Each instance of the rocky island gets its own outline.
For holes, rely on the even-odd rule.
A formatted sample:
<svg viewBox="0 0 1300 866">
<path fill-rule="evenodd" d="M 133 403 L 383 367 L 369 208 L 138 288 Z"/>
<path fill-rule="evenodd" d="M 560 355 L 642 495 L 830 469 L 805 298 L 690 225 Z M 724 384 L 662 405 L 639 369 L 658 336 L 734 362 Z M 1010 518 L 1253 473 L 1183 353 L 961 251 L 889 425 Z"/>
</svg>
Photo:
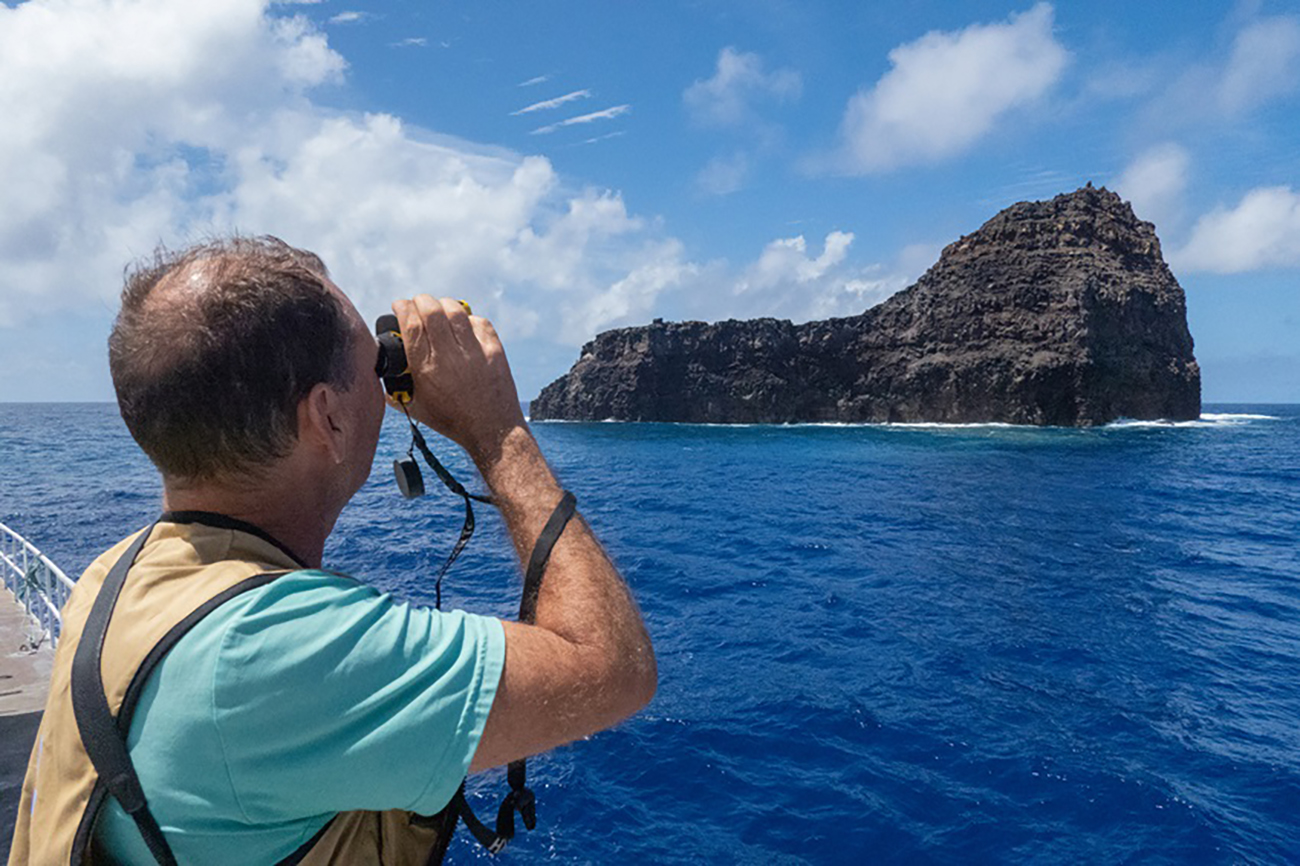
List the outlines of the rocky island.
<svg viewBox="0 0 1300 866">
<path fill-rule="evenodd" d="M 659 421 L 716 423 L 869 422 L 1001 422 L 1032 425 L 1092 426 L 1122 418 L 1185 420 L 1200 415 L 1200 375 L 1187 325 L 1184 292 L 1163 259 L 1153 224 L 1139 220 L 1118 194 L 1090 185 L 1047 201 L 1016 203 L 944 249 L 940 258 L 916 283 L 858 316 L 799 324 L 773 319 L 665 323 L 607 331 L 585 345 L 572 369 L 543 390 L 530 407 L 532 419 Z"/>
</svg>

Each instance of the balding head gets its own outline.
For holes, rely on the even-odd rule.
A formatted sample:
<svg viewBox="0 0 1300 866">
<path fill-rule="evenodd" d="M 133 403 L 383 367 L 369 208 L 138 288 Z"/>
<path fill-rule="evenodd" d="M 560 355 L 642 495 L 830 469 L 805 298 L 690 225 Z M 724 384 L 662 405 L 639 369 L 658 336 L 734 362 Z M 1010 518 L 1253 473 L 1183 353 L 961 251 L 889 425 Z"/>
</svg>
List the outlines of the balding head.
<svg viewBox="0 0 1300 866">
<path fill-rule="evenodd" d="M 110 367 L 122 416 L 133 437 L 166 478 L 183 482 L 207 481 L 249 474 L 289 453 L 298 435 L 297 406 L 316 384 L 327 383 L 343 391 L 351 386 L 352 372 L 348 362 L 352 327 L 343 304 L 330 286 L 324 265 L 316 255 L 291 247 L 274 237 L 221 239 L 177 252 L 159 251 L 153 259 L 128 271 L 121 307 L 109 343 Z"/>
</svg>

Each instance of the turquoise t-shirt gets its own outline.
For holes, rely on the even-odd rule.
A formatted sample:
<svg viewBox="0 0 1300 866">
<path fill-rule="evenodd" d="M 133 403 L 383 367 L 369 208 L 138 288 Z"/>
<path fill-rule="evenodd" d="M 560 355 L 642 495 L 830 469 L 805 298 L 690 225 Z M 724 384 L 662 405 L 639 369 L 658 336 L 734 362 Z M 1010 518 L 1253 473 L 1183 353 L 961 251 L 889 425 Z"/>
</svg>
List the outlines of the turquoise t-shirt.
<svg viewBox="0 0 1300 866">
<path fill-rule="evenodd" d="M 493 702 L 504 661 L 505 634 L 498 619 L 411 606 L 349 578 L 320 571 L 298 571 L 233 598 L 205 617 L 165 656 L 142 691 L 127 742 L 151 810 L 181 863 L 273 863 L 293 852 L 339 811 L 402 809 L 432 815 L 448 803 L 468 769 Z M 117 862 L 155 864 L 132 821 L 111 797 L 100 818 L 98 838 Z"/>
</svg>

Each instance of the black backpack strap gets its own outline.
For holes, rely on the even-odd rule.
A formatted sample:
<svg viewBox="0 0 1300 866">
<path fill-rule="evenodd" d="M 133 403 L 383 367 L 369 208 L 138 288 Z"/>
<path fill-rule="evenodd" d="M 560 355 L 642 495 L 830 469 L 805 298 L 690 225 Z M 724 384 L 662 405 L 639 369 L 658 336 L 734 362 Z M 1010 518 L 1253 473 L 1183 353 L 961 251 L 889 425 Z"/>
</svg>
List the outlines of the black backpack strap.
<svg viewBox="0 0 1300 866">
<path fill-rule="evenodd" d="M 126 742 L 118 730 L 104 691 L 101 668 L 103 648 L 111 615 L 125 582 L 128 571 L 154 529 L 153 525 L 141 532 L 110 570 L 99 591 L 83 630 L 74 657 L 71 675 L 71 695 L 75 718 L 84 747 L 97 773 L 109 792 L 134 820 L 147 846 L 157 862 L 163 866 L 175 866 L 176 860 L 148 806 L 127 750 Z"/>
<path fill-rule="evenodd" d="M 535 794 L 527 786 L 526 761 L 521 759 L 508 764 L 507 780 L 511 790 L 504 798 L 498 811 L 495 832 L 489 829 L 473 813 L 465 798 L 463 782 L 450 804 L 464 822 L 471 834 L 491 854 L 498 854 L 515 835 L 514 814 L 518 812 L 526 828 L 531 831 L 536 825 Z M 536 605 L 545 569 L 553 549 L 576 510 L 576 496 L 566 489 L 535 543 L 526 569 L 519 614 L 519 621 L 530 625 L 535 621 Z"/>
<path fill-rule="evenodd" d="M 187 632 L 213 610 L 240 593 L 272 581 L 286 572 L 265 573 L 251 577 L 210 598 L 169 630 L 147 654 L 129 684 L 116 720 L 105 695 L 102 677 L 102 656 L 109 623 L 129 570 L 157 524 L 141 532 L 112 567 L 103 582 L 85 624 L 74 655 L 71 674 L 71 692 L 74 714 L 83 745 L 100 779 L 95 788 L 104 786 L 134 821 L 148 849 L 160 866 L 177 866 L 174 855 L 148 805 L 127 748 L 127 737 L 135 706 L 154 667 Z M 98 790 L 94 792 L 78 832 L 77 849 L 86 852 L 96 813 L 104 801 Z"/>
</svg>

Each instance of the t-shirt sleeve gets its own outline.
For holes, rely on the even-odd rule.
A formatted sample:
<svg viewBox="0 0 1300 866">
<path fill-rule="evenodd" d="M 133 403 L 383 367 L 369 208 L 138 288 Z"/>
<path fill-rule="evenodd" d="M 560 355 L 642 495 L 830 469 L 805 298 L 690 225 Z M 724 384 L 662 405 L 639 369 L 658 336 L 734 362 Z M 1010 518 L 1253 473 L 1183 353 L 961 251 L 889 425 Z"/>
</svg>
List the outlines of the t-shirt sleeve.
<svg viewBox="0 0 1300 866">
<path fill-rule="evenodd" d="M 494 699 L 504 661 L 505 636 L 500 621 L 459 611 L 442 612 L 403 603 L 351 579 L 319 572 L 298 572 L 276 580 L 227 628 L 213 677 L 213 716 L 235 797 L 248 820 L 259 823 L 355 809 L 376 810 L 399 808 L 432 815 L 448 803 L 468 770 Z"/>
</svg>

